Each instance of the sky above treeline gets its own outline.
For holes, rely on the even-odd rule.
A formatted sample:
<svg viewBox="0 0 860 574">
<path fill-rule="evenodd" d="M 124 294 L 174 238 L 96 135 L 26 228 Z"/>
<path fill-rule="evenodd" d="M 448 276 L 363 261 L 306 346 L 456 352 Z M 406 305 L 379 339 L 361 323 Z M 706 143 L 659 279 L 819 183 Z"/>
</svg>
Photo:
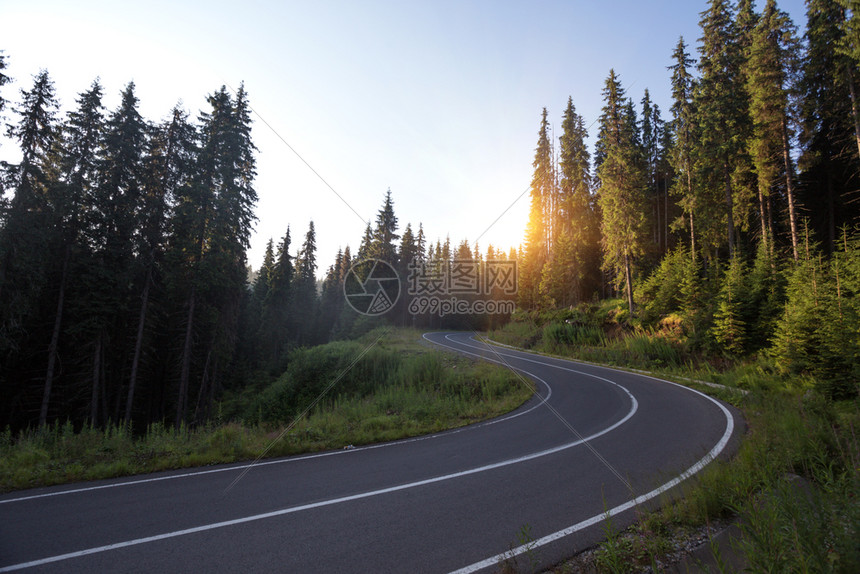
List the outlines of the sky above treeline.
<svg viewBox="0 0 860 574">
<path fill-rule="evenodd" d="M 542 107 L 547 107 L 556 139 L 569 95 L 588 126 L 593 146 L 604 80 L 612 67 L 637 105 L 647 87 L 665 119 L 669 120 L 671 54 L 682 34 L 695 57 L 705 0 L 655 0 L 499 2 L 495 1 L 336 1 L 162 2 L 1 0 L 0 15 L 4 30 L 0 44 L 15 82 L 5 87 L 2 95 L 15 104 L 41 68 L 50 71 L 64 112 L 74 108 L 76 96 L 100 77 L 108 110 L 117 108 L 121 89 L 134 80 L 143 117 L 159 122 L 179 100 L 195 116 L 207 107 L 205 97 L 223 85 L 234 91 L 243 81 L 254 111 L 253 139 L 258 148 L 257 221 L 248 262 L 258 268 L 269 237 L 278 241 L 290 225 L 295 253 L 312 219 L 315 223 L 321 276 L 339 249 L 349 245 L 355 254 L 367 221 L 372 223 L 390 188 L 401 229 L 422 223 L 429 240 L 477 241 L 483 253 L 490 243 L 505 250 L 520 245 L 528 214 L 528 190 Z M 779 1 L 802 33 L 806 22 L 803 0 Z M 0 138 L 0 160 L 16 161 L 15 144 Z M 7 109 L 7 121 L 17 117 Z"/>
</svg>

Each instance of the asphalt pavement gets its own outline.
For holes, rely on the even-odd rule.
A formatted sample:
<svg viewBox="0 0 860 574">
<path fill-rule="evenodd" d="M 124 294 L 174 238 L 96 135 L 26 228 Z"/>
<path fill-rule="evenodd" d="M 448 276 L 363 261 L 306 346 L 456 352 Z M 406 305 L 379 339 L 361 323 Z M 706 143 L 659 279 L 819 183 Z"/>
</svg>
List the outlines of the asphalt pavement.
<svg viewBox="0 0 860 574">
<path fill-rule="evenodd" d="M 535 397 L 509 415 L 459 429 L 401 441 L 295 457 L 170 472 L 15 492 L 0 496 L 0 571 L 58 572 L 493 572 L 507 559 L 524 571 L 542 569 L 601 540 L 608 516 L 616 529 L 632 522 L 637 508 L 651 507 L 676 494 L 686 478 L 702 470 L 714 457 L 728 457 L 736 446 L 741 427 L 739 415 L 727 405 L 688 388 L 639 374 L 542 356 L 480 343 L 469 333 L 430 333 L 424 337 L 433 344 L 510 367 L 537 390 Z"/>
</svg>

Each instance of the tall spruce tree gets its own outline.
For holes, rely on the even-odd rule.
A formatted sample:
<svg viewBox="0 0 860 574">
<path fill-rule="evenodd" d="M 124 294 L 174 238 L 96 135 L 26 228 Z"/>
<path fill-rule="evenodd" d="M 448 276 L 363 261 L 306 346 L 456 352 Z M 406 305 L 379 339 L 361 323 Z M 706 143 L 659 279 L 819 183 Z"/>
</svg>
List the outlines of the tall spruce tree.
<svg viewBox="0 0 860 574">
<path fill-rule="evenodd" d="M 50 188 L 53 219 L 53 243 L 49 252 L 59 268 L 59 276 L 53 325 L 49 346 L 44 389 L 52 389 L 58 356 L 61 331 L 66 310 L 67 293 L 73 272 L 74 257 L 88 251 L 90 247 L 83 241 L 85 213 L 90 206 L 88 201 L 93 195 L 98 175 L 99 155 L 104 126 L 103 92 L 99 81 L 95 80 L 87 91 L 79 95 L 77 109 L 68 113 L 67 120 L 55 142 L 56 165 L 57 173 Z"/>
<path fill-rule="evenodd" d="M 553 191 L 555 179 L 546 108 L 543 108 L 533 164 L 534 170 L 530 187 L 530 208 L 525 240 L 525 255 L 519 270 L 520 274 L 519 289 L 519 304 L 526 308 L 533 308 L 539 304 L 539 287 L 542 270 L 549 256 L 549 232 L 550 224 L 545 208 Z"/>
<path fill-rule="evenodd" d="M 653 243 L 657 253 L 662 255 L 664 220 L 664 205 L 660 186 L 662 163 L 665 152 L 662 148 L 665 142 L 664 131 L 664 122 L 661 116 L 659 106 L 651 100 L 649 91 L 646 87 L 641 103 L 642 113 L 639 129 L 641 133 L 641 143 L 647 183 L 647 198 L 652 215 L 651 223 Z"/>
<path fill-rule="evenodd" d="M 417 258 L 419 252 L 419 248 L 415 236 L 412 231 L 411 223 L 408 222 L 400 242 L 400 248 L 398 256 L 400 262 L 401 270 L 403 270 Z"/>
<path fill-rule="evenodd" d="M 94 188 L 88 227 L 88 240 L 95 248 L 82 274 L 89 296 L 85 304 L 89 310 L 80 323 L 91 352 L 91 387 L 90 418 L 91 424 L 97 425 L 101 419 L 108 419 L 108 413 L 102 412 L 107 405 L 106 398 L 111 392 L 118 392 L 122 366 L 113 371 L 113 359 L 124 355 L 123 342 L 132 335 L 122 330 L 127 323 L 130 299 L 128 288 L 132 281 L 135 252 L 135 238 L 139 235 L 144 179 L 144 157 L 148 127 L 139 112 L 134 83 L 130 82 L 122 92 L 120 105 L 109 117 L 106 123 L 98 167 L 97 184 Z"/>
<path fill-rule="evenodd" d="M 223 128 L 221 144 L 215 180 L 217 184 L 216 193 L 213 246 L 207 267 L 217 275 L 210 275 L 210 284 L 216 282 L 212 280 L 216 276 L 220 280 L 215 286 L 216 319 L 203 356 L 206 357 L 201 375 L 195 417 L 205 419 L 211 410 L 215 395 L 221 383 L 220 374 L 229 364 L 235 351 L 238 328 L 239 311 L 247 280 L 247 261 L 246 252 L 250 245 L 250 238 L 256 218 L 254 211 L 258 196 L 254 184 L 256 173 L 255 147 L 251 135 L 252 119 L 247 93 L 242 83 L 232 100 L 223 86 L 212 100 L 214 127 Z M 218 120 L 222 115 L 221 108 L 225 110 L 224 117 L 225 123 L 222 127 Z"/>
<path fill-rule="evenodd" d="M 7 136 L 19 143 L 21 158 L 18 164 L 5 166 L 5 178 L 13 193 L 0 230 L 0 354 L 6 367 L 15 360 L 13 354 L 19 350 L 27 333 L 26 324 L 38 311 L 40 298 L 46 286 L 47 264 L 45 257 L 50 241 L 48 231 L 51 227 L 49 189 L 52 183 L 48 178 L 51 151 L 57 134 L 56 115 L 58 107 L 53 83 L 47 72 L 43 70 L 35 77 L 31 90 L 21 90 L 22 101 L 14 110 L 20 118 L 18 122 L 8 126 Z M 47 419 L 51 388 L 47 380 L 43 390 L 39 421 L 43 426 Z"/>
<path fill-rule="evenodd" d="M 600 121 L 599 136 L 605 155 L 597 173 L 600 184 L 598 195 L 602 216 L 602 225 L 604 260 L 605 267 L 618 275 L 622 274 L 630 314 L 635 312 L 632 280 L 634 260 L 642 255 L 646 223 L 644 201 L 645 176 L 635 130 L 635 124 L 629 116 L 629 107 L 624 100 L 624 91 L 614 70 L 610 70 L 603 92 L 604 106 Z"/>
<path fill-rule="evenodd" d="M 7 56 L 0 49 L 0 90 L 2 90 L 3 86 L 10 82 L 11 78 L 5 73 L 7 66 Z M 0 93 L 0 124 L 4 124 L 6 120 L 5 113 L 7 102 L 1 91 Z M 0 207 L 2 207 L 3 195 L 4 187 L 2 173 L 0 173 Z M 2 219 L 0 219 L 0 224 L 2 224 Z"/>
<path fill-rule="evenodd" d="M 849 182 L 860 169 L 857 155 L 852 151 L 856 147 L 850 87 L 849 70 L 857 67 L 844 52 L 833 48 L 843 43 L 844 35 L 845 9 L 835 0 L 810 0 L 807 4 L 806 46 L 798 88 L 801 95 L 800 108 L 801 119 L 799 137 L 802 152 L 798 161 L 801 181 L 799 187 L 800 202 L 808 208 L 811 223 L 825 242 L 829 252 L 833 252 L 836 246 L 838 229 L 857 215 L 858 211 L 849 194 L 853 186 Z"/>
<path fill-rule="evenodd" d="M 256 173 L 254 154 L 255 148 L 251 139 L 249 106 L 244 88 L 240 87 L 234 102 L 224 86 L 207 98 L 211 111 L 200 114 L 200 147 L 191 183 L 179 190 L 175 221 L 173 226 L 178 275 L 174 281 L 185 302 L 184 342 L 182 346 L 175 423 L 177 427 L 187 418 L 191 373 L 195 357 L 204 359 L 196 362 L 199 373 L 198 404 L 210 405 L 218 382 L 218 374 L 229 359 L 235 344 L 239 308 L 246 281 L 246 252 L 254 219 L 253 210 L 257 197 L 253 184 Z M 204 345 L 199 355 L 195 352 L 195 331 Z"/>
<path fill-rule="evenodd" d="M 849 58 L 853 65 L 846 66 L 844 72 L 848 83 L 855 140 L 858 151 L 860 157 L 860 100 L 857 84 L 858 80 L 858 66 L 860 66 L 860 2 L 856 0 L 839 0 L 840 4 L 846 9 L 846 16 L 842 23 L 843 35 L 840 42 L 835 47 L 837 51 Z"/>
<path fill-rule="evenodd" d="M 749 148 L 758 176 L 759 196 L 770 196 L 778 177 L 782 172 L 788 212 L 791 242 L 794 259 L 798 260 L 798 216 L 796 212 L 793 162 L 790 141 L 789 95 L 791 76 L 796 66 L 798 47 L 795 37 L 794 27 L 787 15 L 778 9 L 774 0 L 769 0 L 753 32 L 746 69 L 747 87 L 750 98 L 750 113 L 753 123 L 753 136 L 749 141 Z M 762 238 L 766 237 L 766 230 L 762 227 Z"/>
<path fill-rule="evenodd" d="M 724 202 L 722 219 L 726 226 L 725 238 L 730 254 L 734 254 L 736 241 L 736 220 L 744 220 L 745 214 L 735 214 L 735 203 L 743 205 L 744 201 L 737 202 L 736 195 L 742 192 L 733 185 L 733 176 L 738 171 L 742 172 L 747 168 L 744 164 L 744 141 L 740 136 L 748 123 L 748 107 L 742 73 L 743 55 L 740 50 L 737 31 L 729 0 L 710 0 L 708 9 L 701 13 L 700 25 L 703 32 L 699 49 L 700 56 L 698 62 L 701 78 L 697 85 L 696 100 L 697 115 L 701 124 L 699 153 L 703 179 L 702 184 L 716 196 L 721 189 Z"/>
<path fill-rule="evenodd" d="M 721 349 L 726 353 L 737 356 L 743 353 L 746 342 L 746 324 L 743 318 L 744 313 L 742 297 L 747 288 L 745 278 L 747 270 L 742 258 L 738 255 L 731 258 L 728 269 L 722 279 L 713 325 L 710 332 Z"/>
<path fill-rule="evenodd" d="M 295 326 L 297 344 L 300 346 L 305 345 L 315 344 L 315 330 L 318 308 L 318 301 L 316 283 L 316 235 L 313 221 L 311 221 L 303 243 L 296 257 L 295 272 L 295 286 L 293 290 L 293 322 Z"/>
<path fill-rule="evenodd" d="M 289 226 L 285 235 L 279 243 L 275 252 L 269 253 L 268 249 L 263 263 L 269 265 L 265 275 L 265 293 L 262 300 L 262 312 L 258 346 L 263 350 L 262 359 L 271 372 L 275 372 L 281 366 L 290 341 L 290 332 L 292 328 L 289 316 L 294 275 L 293 259 L 290 253 L 291 236 Z"/>
<path fill-rule="evenodd" d="M 178 105 L 172 109 L 169 118 L 151 129 L 144 164 L 144 174 L 139 221 L 139 232 L 136 238 L 136 264 L 133 272 L 140 292 L 140 304 L 137 317 L 137 326 L 129 376 L 124 418 L 127 425 L 131 422 L 134 399 L 138 381 L 152 291 L 155 286 L 161 284 L 163 262 L 168 240 L 169 223 L 179 190 L 190 183 L 195 159 L 197 136 L 196 129 L 189 122 L 187 113 Z"/>
<path fill-rule="evenodd" d="M 677 177 L 674 187 L 674 194 L 680 197 L 679 203 L 685 216 L 682 225 L 689 229 L 691 258 L 695 261 L 697 248 L 696 243 L 696 223 L 699 217 L 700 209 L 705 202 L 700 193 L 700 186 L 694 184 L 695 149 L 698 138 L 698 128 L 694 97 L 696 82 L 690 71 L 695 62 L 687 51 L 683 37 L 681 37 L 672 55 L 675 63 L 668 68 L 672 71 L 671 79 L 673 103 L 671 110 L 672 118 L 671 128 L 674 143 L 670 156 L 670 160 Z"/>
<path fill-rule="evenodd" d="M 400 237 L 396 232 L 398 228 L 397 218 L 394 212 L 393 203 L 390 189 L 387 190 L 385 199 L 382 207 L 377 214 L 375 227 L 372 234 L 372 241 L 370 251 L 372 257 L 386 262 L 396 267 L 398 261 L 397 250 L 395 243 Z"/>
<path fill-rule="evenodd" d="M 357 253 L 357 260 L 362 261 L 374 257 L 373 250 L 373 243 L 374 239 L 373 235 L 373 231 L 369 222 L 368 221 Z"/>
<path fill-rule="evenodd" d="M 558 187 L 559 205 L 554 214 L 556 234 L 554 245 L 542 272 L 540 290 L 547 303 L 565 306 L 580 302 L 596 288 L 599 263 L 599 222 L 595 214 L 591 189 L 590 156 L 585 141 L 587 133 L 582 116 L 577 113 L 570 96 L 562 120 L 562 134 L 559 139 L 559 182 Z"/>
</svg>

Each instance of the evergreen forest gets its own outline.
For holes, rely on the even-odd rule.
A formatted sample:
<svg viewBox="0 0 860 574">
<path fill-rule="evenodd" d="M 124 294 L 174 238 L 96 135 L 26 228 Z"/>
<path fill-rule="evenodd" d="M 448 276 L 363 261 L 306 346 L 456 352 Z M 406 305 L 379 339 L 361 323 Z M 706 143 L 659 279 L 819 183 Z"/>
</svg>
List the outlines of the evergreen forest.
<svg viewBox="0 0 860 574">
<path fill-rule="evenodd" d="M 9 142 L 19 148 L 20 162 L 0 165 L 0 425 L 16 431 L 69 421 L 77 428 L 125 424 L 137 429 L 156 423 L 179 428 L 213 421 L 224 397 L 267 386 L 288 369 L 294 352 L 336 340 L 357 338 L 382 325 L 434 328 L 499 329 L 505 322 L 557 323 L 553 337 L 570 343 L 596 324 L 602 331 L 663 336 L 688 361 L 727 362 L 765 360 L 787 378 L 801 378 L 835 400 L 855 397 L 860 376 L 860 101 L 860 6 L 841 0 L 808 0 L 805 34 L 770 0 L 758 11 L 751 0 L 710 0 L 701 13 L 701 37 L 695 46 L 682 37 L 666 60 L 673 96 L 670 110 L 660 110 L 646 89 L 634 97 L 614 70 L 609 70 L 602 89 L 603 109 L 599 118 L 582 118 L 571 97 L 563 107 L 560 138 L 552 138 L 547 108 L 541 111 L 530 186 L 530 216 L 522 245 L 509 251 L 464 240 L 429 240 L 423 225 L 398 222 L 390 189 L 362 238 L 347 238 L 333 262 L 318 262 L 314 222 L 299 231 L 285 222 L 283 236 L 269 241 L 263 261 L 247 261 L 257 198 L 253 115 L 244 85 L 234 92 L 222 86 L 204 98 L 195 116 L 179 104 L 161 119 L 142 118 L 133 81 L 122 89 L 120 106 L 110 111 L 101 104 L 105 89 L 97 79 L 63 111 L 48 71 L 42 69 L 18 95 L 6 94 L 8 55 L 0 51 L 0 115 Z M 344 303 L 344 282 L 353 263 L 371 258 L 390 262 L 405 284 L 413 261 L 439 268 L 455 260 L 518 262 L 517 312 L 512 316 L 411 314 L 406 294 L 384 318 L 359 316 Z M 596 122 L 596 139 L 589 145 L 588 126 Z"/>
</svg>

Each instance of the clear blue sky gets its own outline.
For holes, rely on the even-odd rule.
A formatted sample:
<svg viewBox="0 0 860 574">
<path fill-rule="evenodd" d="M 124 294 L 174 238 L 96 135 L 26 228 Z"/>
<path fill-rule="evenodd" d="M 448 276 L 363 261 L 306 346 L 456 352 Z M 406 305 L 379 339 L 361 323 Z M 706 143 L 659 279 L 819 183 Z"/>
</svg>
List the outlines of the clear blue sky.
<svg viewBox="0 0 860 574">
<path fill-rule="evenodd" d="M 541 108 L 546 106 L 558 137 L 562 111 L 569 95 L 594 136 L 602 86 L 610 68 L 615 68 L 627 92 L 638 103 L 646 86 L 668 120 L 670 54 L 682 34 L 695 55 L 704 0 L 587 2 L 582 0 L 531 2 L 463 1 L 163 2 L 0 0 L 0 17 L 4 30 L 0 45 L 10 60 L 9 74 L 17 81 L 4 89 L 4 97 L 17 102 L 20 87 L 30 88 L 32 76 L 45 67 L 53 77 L 64 112 L 73 107 L 75 97 L 100 75 L 109 111 L 115 108 L 126 82 L 135 81 L 142 115 L 160 121 L 179 99 L 195 115 L 206 107 L 205 96 L 224 84 L 236 88 L 243 80 L 256 113 L 253 136 L 258 149 L 258 220 L 248 261 L 258 268 L 268 237 L 280 238 L 290 224 L 295 253 L 312 218 L 316 225 L 320 274 L 331 264 L 338 248 L 349 244 L 355 253 L 367 219 L 373 219 L 390 187 L 401 226 L 422 222 L 430 239 L 479 240 L 482 253 L 490 243 L 507 249 L 520 243 L 527 218 L 529 185 Z M 801 0 L 779 2 L 803 31 L 806 10 Z M 260 118 L 291 146 L 348 202 L 348 207 L 300 161 Z M 14 160 L 13 146 L 3 141 L 0 159 Z M 509 211 L 485 233 L 486 229 L 513 203 Z"/>
</svg>

